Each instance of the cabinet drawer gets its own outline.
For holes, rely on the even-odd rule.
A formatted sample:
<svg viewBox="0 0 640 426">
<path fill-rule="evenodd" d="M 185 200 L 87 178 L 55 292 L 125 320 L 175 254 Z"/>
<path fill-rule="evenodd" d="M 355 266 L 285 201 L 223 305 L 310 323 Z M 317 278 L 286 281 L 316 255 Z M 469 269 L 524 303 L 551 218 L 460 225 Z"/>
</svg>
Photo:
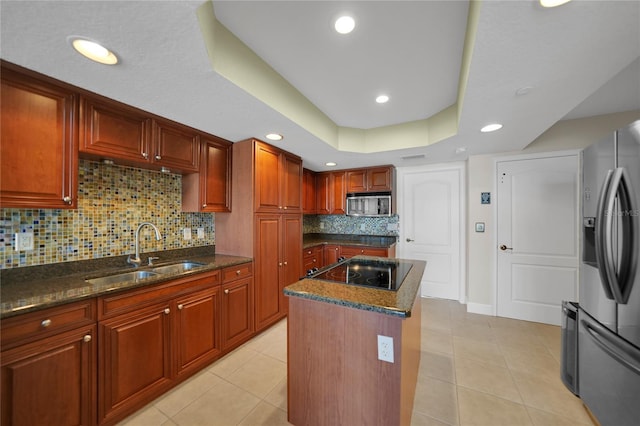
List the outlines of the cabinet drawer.
<svg viewBox="0 0 640 426">
<path fill-rule="evenodd" d="M 202 288 L 218 285 L 220 284 L 220 274 L 217 270 L 212 272 L 200 274 L 175 280 L 162 284 L 152 285 L 136 290 L 127 291 L 111 296 L 98 297 L 98 303 L 99 319 L 101 319 L 133 310 L 155 303 L 166 301 L 185 292 Z"/>
<path fill-rule="evenodd" d="M 96 303 L 94 298 L 86 301 L 72 303 L 32 312 L 2 320 L 1 325 L 1 334 L 2 350 L 7 349 L 14 346 L 53 335 L 57 333 L 86 325 L 93 324 L 96 320 Z"/>
<path fill-rule="evenodd" d="M 223 269 L 223 282 L 226 283 L 238 279 L 247 277 L 252 275 L 252 263 L 246 263 Z"/>
</svg>

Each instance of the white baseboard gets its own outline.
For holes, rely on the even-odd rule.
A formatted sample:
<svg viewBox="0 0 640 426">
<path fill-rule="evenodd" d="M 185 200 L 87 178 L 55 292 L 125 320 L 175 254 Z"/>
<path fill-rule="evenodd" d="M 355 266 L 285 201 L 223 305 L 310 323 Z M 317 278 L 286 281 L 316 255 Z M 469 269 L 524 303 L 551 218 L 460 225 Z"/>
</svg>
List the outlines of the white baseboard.
<svg viewBox="0 0 640 426">
<path fill-rule="evenodd" d="M 495 316 L 493 305 L 474 303 L 470 302 L 468 303 L 467 304 L 467 312 L 472 313 L 480 314 L 484 315 Z"/>
</svg>

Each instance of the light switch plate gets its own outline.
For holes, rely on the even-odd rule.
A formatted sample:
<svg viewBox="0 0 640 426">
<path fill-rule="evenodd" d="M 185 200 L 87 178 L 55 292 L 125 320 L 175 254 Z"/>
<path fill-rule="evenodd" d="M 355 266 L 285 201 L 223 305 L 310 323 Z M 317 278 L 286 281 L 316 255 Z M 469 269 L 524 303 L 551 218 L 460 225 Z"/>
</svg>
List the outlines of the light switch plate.
<svg viewBox="0 0 640 426">
<path fill-rule="evenodd" d="M 34 250 L 34 237 L 33 232 L 23 232 L 19 233 L 15 233 L 15 251 L 19 251 Z"/>
<path fill-rule="evenodd" d="M 183 239 L 186 240 L 191 240 L 192 236 L 191 235 L 191 228 L 184 228 L 183 231 Z"/>
<path fill-rule="evenodd" d="M 205 237 L 205 233 L 204 228 L 197 228 L 197 238 L 200 239 L 204 239 Z"/>
</svg>

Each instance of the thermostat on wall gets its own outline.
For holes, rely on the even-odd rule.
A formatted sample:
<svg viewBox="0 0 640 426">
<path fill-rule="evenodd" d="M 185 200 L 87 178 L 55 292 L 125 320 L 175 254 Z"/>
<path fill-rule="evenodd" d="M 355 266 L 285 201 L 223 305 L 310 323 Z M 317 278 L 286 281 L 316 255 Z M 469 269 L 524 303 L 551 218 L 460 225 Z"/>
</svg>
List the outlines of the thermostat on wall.
<svg viewBox="0 0 640 426">
<path fill-rule="evenodd" d="M 490 192 L 482 192 L 481 195 L 481 204 L 490 204 L 491 202 L 491 196 Z"/>
</svg>

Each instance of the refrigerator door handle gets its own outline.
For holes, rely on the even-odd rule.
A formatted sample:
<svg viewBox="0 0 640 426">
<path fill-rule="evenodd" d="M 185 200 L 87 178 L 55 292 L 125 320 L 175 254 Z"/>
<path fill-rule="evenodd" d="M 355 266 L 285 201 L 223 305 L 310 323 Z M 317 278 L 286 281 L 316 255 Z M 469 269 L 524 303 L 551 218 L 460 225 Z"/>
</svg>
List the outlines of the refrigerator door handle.
<svg viewBox="0 0 640 426">
<path fill-rule="evenodd" d="M 638 226 L 639 218 L 633 191 L 625 168 L 620 167 L 608 172 L 598 205 L 598 216 L 599 220 L 596 231 L 596 254 L 598 259 L 599 271 L 607 297 L 623 304 L 627 303 L 634 282 L 638 264 Z M 620 266 L 618 274 L 614 254 L 614 243 L 613 232 L 616 215 L 620 218 L 622 229 L 620 234 L 622 239 L 621 250 L 619 254 Z M 614 210 L 616 198 L 618 202 L 618 210 Z"/>
<path fill-rule="evenodd" d="M 608 299 L 614 300 L 614 298 L 609 279 L 611 275 L 609 270 L 613 270 L 613 275 L 615 275 L 615 271 L 609 263 L 609 258 L 607 255 L 608 248 L 612 250 L 612 245 L 606 246 L 608 233 L 606 229 L 611 229 L 612 223 L 612 215 L 606 214 L 606 207 L 615 200 L 615 192 L 611 193 L 611 187 L 613 170 L 609 170 L 605 178 L 600 194 L 597 207 L 597 215 L 595 233 L 595 249 L 599 275 L 600 275 L 602 286 L 605 294 Z"/>
<path fill-rule="evenodd" d="M 640 376 L 640 359 L 632 353 L 630 353 L 623 347 L 617 344 L 617 342 L 612 340 L 606 335 L 606 331 L 603 326 L 583 320 L 580 321 L 587 331 L 589 336 L 593 339 L 597 346 L 608 354 L 618 362 L 636 374 Z"/>
</svg>

